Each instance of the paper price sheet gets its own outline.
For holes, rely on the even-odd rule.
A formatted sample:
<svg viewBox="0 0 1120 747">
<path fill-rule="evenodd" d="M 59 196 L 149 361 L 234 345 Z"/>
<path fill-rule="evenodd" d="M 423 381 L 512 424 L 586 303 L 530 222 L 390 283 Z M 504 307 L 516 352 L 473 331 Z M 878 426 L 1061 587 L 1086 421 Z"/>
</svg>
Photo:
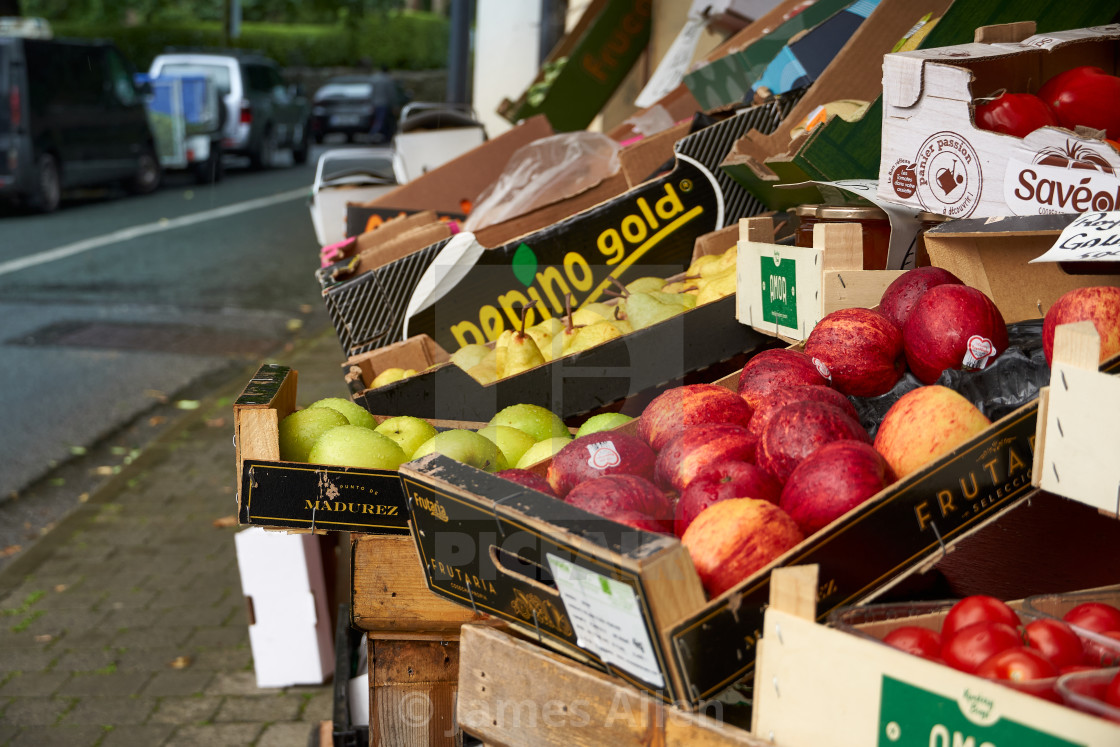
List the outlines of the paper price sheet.
<svg viewBox="0 0 1120 747">
<path fill-rule="evenodd" d="M 600 657 L 605 662 L 623 670 L 658 688 L 664 688 L 664 683 L 635 592 L 629 585 L 573 564 L 553 554 L 546 554 L 553 577 L 577 636 L 577 644 Z"/>
</svg>

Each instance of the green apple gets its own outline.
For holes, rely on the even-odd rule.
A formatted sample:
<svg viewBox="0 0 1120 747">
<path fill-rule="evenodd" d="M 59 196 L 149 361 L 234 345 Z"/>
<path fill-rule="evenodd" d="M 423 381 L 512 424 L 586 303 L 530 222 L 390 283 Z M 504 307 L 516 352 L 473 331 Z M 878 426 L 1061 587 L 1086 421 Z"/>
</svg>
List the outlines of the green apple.
<svg viewBox="0 0 1120 747">
<path fill-rule="evenodd" d="M 406 461 L 411 460 L 414 453 L 419 446 L 437 434 L 437 430 L 426 420 L 412 416 L 396 416 L 384 421 L 373 430 L 378 433 L 388 437 L 398 444 L 406 455 Z"/>
<path fill-rule="evenodd" d="M 554 437 L 536 443 L 525 452 L 517 463 L 516 467 L 520 469 L 526 469 L 535 464 L 551 457 L 568 443 L 572 440 L 571 439 L 562 437 Z"/>
<path fill-rule="evenodd" d="M 533 437 L 515 428 L 501 425 L 489 425 L 476 431 L 496 444 L 505 458 L 508 466 L 516 464 L 524 453 L 537 442 Z"/>
<path fill-rule="evenodd" d="M 593 433 L 612 429 L 632 420 L 632 417 L 619 413 L 609 412 L 595 415 L 587 419 L 579 428 L 576 434 L 576 438 Z"/>
<path fill-rule="evenodd" d="M 322 435 L 312 447 L 307 460 L 315 464 L 346 466 L 373 469 L 396 470 L 406 459 L 404 452 L 392 439 L 367 428 L 347 424 L 336 427 Z"/>
<path fill-rule="evenodd" d="M 336 410 L 345 416 L 351 425 L 356 425 L 372 429 L 376 427 L 376 422 L 369 411 L 352 401 L 342 398 L 322 398 L 309 405 L 308 409 L 315 408 L 328 408 Z"/>
<path fill-rule="evenodd" d="M 279 443 L 280 459 L 284 461 L 307 462 L 309 453 L 314 443 L 329 430 L 348 424 L 348 420 L 342 413 L 330 408 L 308 408 L 291 413 L 279 422 Z"/>
<path fill-rule="evenodd" d="M 463 429 L 453 429 L 438 433 L 419 447 L 413 455 L 414 460 L 435 452 L 477 468 L 490 472 L 506 469 L 508 465 L 501 451 L 495 443 L 474 431 Z"/>
<path fill-rule="evenodd" d="M 515 404 L 507 407 L 498 412 L 490 421 L 488 425 L 503 425 L 515 428 L 524 432 L 533 437 L 535 441 L 541 441 L 555 437 L 564 437 L 571 438 L 570 432 L 560 417 L 543 407 L 530 404 Z"/>
</svg>

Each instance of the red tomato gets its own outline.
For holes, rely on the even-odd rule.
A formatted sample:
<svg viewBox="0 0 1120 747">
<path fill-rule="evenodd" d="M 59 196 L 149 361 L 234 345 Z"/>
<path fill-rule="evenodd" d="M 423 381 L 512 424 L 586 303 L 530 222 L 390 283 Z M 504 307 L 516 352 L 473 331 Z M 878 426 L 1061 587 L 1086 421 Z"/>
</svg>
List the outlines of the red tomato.
<svg viewBox="0 0 1120 747">
<path fill-rule="evenodd" d="M 1027 624 L 1025 628 L 1026 639 L 1029 646 L 1044 656 L 1057 667 L 1061 668 L 1079 664 L 1083 661 L 1085 653 L 1080 639 L 1073 631 L 1068 624 L 1061 621 L 1045 618 L 1039 618 Z"/>
<path fill-rule="evenodd" d="M 1016 629 L 1006 623 L 996 622 L 979 622 L 960 629 L 951 636 L 943 636 L 942 658 L 951 667 L 969 673 L 974 673 L 982 663 L 995 654 L 1009 648 L 1020 646 L 1022 642 Z"/>
<path fill-rule="evenodd" d="M 1093 671 L 1099 668 L 1088 664 L 1077 664 L 1063 667 L 1059 667 L 1059 675 L 1063 675 L 1083 671 Z"/>
<path fill-rule="evenodd" d="M 1058 676 L 1058 669 L 1045 656 L 1034 650 L 1020 645 L 999 651 L 981 663 L 975 672 L 976 675 L 990 679 L 1007 680 L 1018 682 L 1023 682 Z"/>
<path fill-rule="evenodd" d="M 1038 96 L 1028 93 L 1005 93 L 993 99 L 984 99 L 975 105 L 975 121 L 978 128 L 985 130 L 999 132 L 1021 138 L 1043 126 L 1058 126 L 1059 122 L 1047 104 Z"/>
<path fill-rule="evenodd" d="M 939 633 L 919 626 L 902 626 L 893 630 L 883 638 L 884 642 L 903 651 L 929 659 L 939 659 L 942 646 L 942 638 Z"/>
<path fill-rule="evenodd" d="M 1079 125 L 1106 130 L 1108 139 L 1120 139 L 1120 77 L 1109 74 L 1099 67 L 1080 66 L 1053 76 L 1040 88 L 1038 96 L 1052 109 L 1061 126 L 1073 129 Z"/>
<path fill-rule="evenodd" d="M 1107 703 L 1115 707 L 1120 708 L 1120 671 L 1111 680 L 1106 687 L 1102 699 Z"/>
<path fill-rule="evenodd" d="M 957 631 L 967 626 L 980 622 L 997 622 L 1006 624 L 1014 628 L 1020 627 L 1021 622 L 1016 613 L 1003 602 L 993 597 L 984 595 L 973 595 L 962 599 L 955 603 L 946 616 L 942 624 L 941 633 L 944 639 L 948 639 Z"/>
<path fill-rule="evenodd" d="M 1102 633 L 1106 631 L 1120 630 L 1120 609 L 1108 604 L 1099 602 L 1087 602 L 1076 606 L 1067 612 L 1063 617 L 1066 622 L 1092 631 Z"/>
</svg>

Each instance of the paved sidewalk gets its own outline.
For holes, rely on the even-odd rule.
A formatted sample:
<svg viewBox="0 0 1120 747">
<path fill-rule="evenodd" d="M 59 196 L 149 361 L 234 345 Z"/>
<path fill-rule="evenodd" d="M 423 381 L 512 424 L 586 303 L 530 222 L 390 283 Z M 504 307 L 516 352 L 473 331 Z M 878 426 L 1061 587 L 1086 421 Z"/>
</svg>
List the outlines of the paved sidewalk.
<svg viewBox="0 0 1120 747">
<path fill-rule="evenodd" d="M 332 685 L 261 690 L 256 687 L 233 539 L 237 526 L 216 527 L 214 521 L 236 514 L 232 402 L 255 370 L 256 365 L 205 400 L 80 507 L 0 571 L 0 746 L 229 746 L 305 747 L 318 722 L 331 719 Z M 333 330 L 327 330 L 274 361 L 298 369 L 300 406 L 324 396 L 347 396 L 340 370 L 342 354 Z"/>
</svg>

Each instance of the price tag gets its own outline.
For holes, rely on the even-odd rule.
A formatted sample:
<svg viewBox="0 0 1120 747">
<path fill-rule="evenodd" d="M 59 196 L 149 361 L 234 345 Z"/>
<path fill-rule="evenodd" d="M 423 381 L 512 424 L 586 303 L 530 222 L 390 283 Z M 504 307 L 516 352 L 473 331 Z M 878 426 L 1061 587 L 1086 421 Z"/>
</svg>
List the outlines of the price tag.
<svg viewBox="0 0 1120 747">
<path fill-rule="evenodd" d="M 605 662 L 624 670 L 657 688 L 664 688 L 664 682 L 634 589 L 627 584 L 573 564 L 548 552 L 546 556 L 554 579 L 577 637 L 577 645 L 597 655 Z"/>
<path fill-rule="evenodd" d="M 738 271 L 737 318 L 742 322 L 764 333 L 795 340 L 804 340 L 822 316 L 822 249 L 788 246 L 741 241 L 738 244 Z"/>
<path fill-rule="evenodd" d="M 1084 213 L 1069 224 L 1062 232 L 1055 244 L 1043 255 L 1030 261 L 1031 263 L 1050 262 L 1077 262 L 1120 261 L 1120 211 Z"/>
</svg>

